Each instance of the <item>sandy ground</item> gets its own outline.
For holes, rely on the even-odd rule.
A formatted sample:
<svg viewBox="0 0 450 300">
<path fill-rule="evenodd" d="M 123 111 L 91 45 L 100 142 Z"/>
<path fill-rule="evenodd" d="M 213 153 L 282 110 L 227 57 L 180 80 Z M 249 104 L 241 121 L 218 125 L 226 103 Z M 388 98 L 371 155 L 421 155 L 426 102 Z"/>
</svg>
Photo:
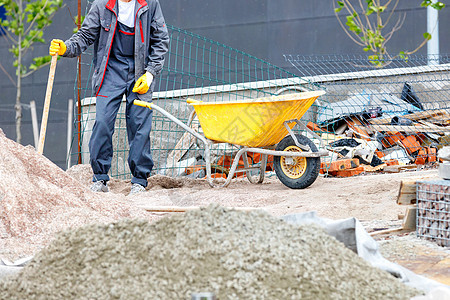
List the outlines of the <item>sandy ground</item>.
<svg viewBox="0 0 450 300">
<path fill-rule="evenodd" d="M 185 178 L 172 178 L 158 175 L 151 177 L 146 191 L 137 195 L 128 196 L 131 184 L 129 180 L 110 180 L 110 193 L 101 194 L 89 192 L 88 188 L 91 183 L 92 173 L 89 165 L 77 165 L 65 172 L 40 157 L 35 157 L 34 151 L 6 141 L 9 153 L 4 149 L 4 167 L 2 178 L 17 181 L 14 176 L 27 176 L 35 188 L 24 195 L 20 184 L 16 189 L 16 196 L 10 194 L 12 188 L 5 185 L 3 189 L 6 196 L 3 200 L 5 207 L 15 213 L 15 217 L 10 215 L 2 216 L 6 220 L 10 220 L 8 229 L 17 228 L 23 214 L 31 211 L 26 207 L 38 204 L 44 208 L 46 218 L 37 219 L 34 215 L 24 215 L 33 221 L 37 229 L 50 224 L 45 232 L 38 236 L 34 236 L 32 231 L 27 228 L 26 235 L 10 238 L 5 233 L 0 241 L 0 258 L 7 257 L 14 259 L 35 253 L 51 240 L 51 236 L 60 228 L 79 226 L 99 220 L 107 221 L 128 217 L 146 218 L 151 221 L 166 217 L 169 213 L 146 212 L 144 208 L 159 207 L 204 206 L 214 202 L 226 207 L 250 207 L 263 209 L 276 216 L 315 210 L 320 217 L 339 219 L 354 217 L 360 220 L 368 231 L 402 226 L 398 216 L 405 213 L 406 208 L 395 204 L 401 180 L 416 178 L 437 178 L 437 169 L 412 171 L 390 174 L 374 174 L 343 178 L 333 178 L 319 177 L 309 188 L 301 190 L 293 190 L 286 187 L 274 176 L 267 177 L 263 184 L 251 184 L 245 179 L 234 179 L 227 188 L 211 188 L 205 180 L 197 180 Z M 450 250 L 418 239 L 413 235 L 406 233 L 398 233 L 390 235 L 376 236 L 378 240 L 386 245 L 383 255 L 387 258 L 408 267 L 416 272 L 450 285 L 450 279 L 447 273 L 450 266 Z M 410 249 L 420 244 L 422 260 L 417 263 L 418 254 Z M 17 157 L 20 161 L 11 161 L 14 171 L 8 165 L 10 157 Z M 61 187 L 54 187 L 55 173 L 59 179 Z M 23 166 L 23 170 L 16 169 L 18 165 Z M 40 202 L 33 201 L 39 195 Z M 19 204 L 25 207 L 14 209 Z M 59 202 L 55 203 L 55 194 Z"/>
<path fill-rule="evenodd" d="M 229 207 L 252 207 L 263 208 L 275 216 L 308 211 L 316 211 L 320 217 L 338 219 L 354 217 L 362 221 L 398 221 L 398 215 L 405 213 L 405 207 L 395 204 L 402 179 L 423 178 L 438 178 L 437 170 L 426 170 L 387 174 L 368 175 L 343 178 L 333 178 L 319 177 L 309 188 L 301 190 L 295 190 L 287 188 L 274 176 L 265 179 L 264 184 L 252 184 L 245 179 L 234 179 L 227 188 L 211 188 L 205 180 L 191 180 L 183 178 L 170 178 L 157 175 L 150 178 L 146 192 L 132 196 L 126 196 L 127 200 L 138 206 L 203 206 L 213 202 Z M 110 184 L 110 193 L 116 194 L 120 197 L 128 194 L 130 187 L 130 182 L 126 180 L 112 180 Z M 91 177 L 88 166 L 77 166 L 77 170 L 72 169 L 69 173 L 87 187 L 90 183 Z"/>
</svg>

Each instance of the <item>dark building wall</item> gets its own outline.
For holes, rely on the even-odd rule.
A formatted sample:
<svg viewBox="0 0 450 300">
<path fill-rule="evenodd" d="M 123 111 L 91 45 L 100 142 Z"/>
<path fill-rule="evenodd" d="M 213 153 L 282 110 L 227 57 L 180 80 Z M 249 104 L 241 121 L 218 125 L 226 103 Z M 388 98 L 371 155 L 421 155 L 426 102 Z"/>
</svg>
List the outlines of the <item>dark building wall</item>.
<svg viewBox="0 0 450 300">
<path fill-rule="evenodd" d="M 333 1 L 329 0 L 230 0 L 226 1 L 208 0 L 160 0 L 167 23 L 201 35 L 245 52 L 283 68 L 296 72 L 285 60 L 283 54 L 315 55 L 320 54 L 365 54 L 345 33 L 336 20 L 333 10 Z M 51 103 L 44 154 L 59 166 L 64 167 L 66 158 L 67 100 L 74 97 L 74 87 L 77 66 L 76 59 L 63 58 L 58 61 Z M 422 40 L 422 35 L 426 30 L 426 9 L 420 7 L 421 0 L 401 1 L 394 18 L 398 17 L 403 13 L 407 14 L 405 23 L 388 44 L 391 53 L 395 54 L 402 50 L 413 50 Z M 42 113 L 49 68 L 46 67 L 23 80 L 22 96 L 23 110 L 22 144 L 33 144 L 30 110 L 26 107 L 32 99 L 36 100 L 38 117 L 40 122 Z M 0 127 L 10 139 L 16 139 L 14 105 L 16 92 L 14 87 L 6 75 L 0 71 Z M 71 19 L 71 15 L 75 17 L 77 12 L 77 1 L 65 1 L 65 7 L 56 14 L 53 25 L 47 29 L 44 38 L 49 41 L 53 38 L 68 39 L 75 25 Z M 440 13 L 440 53 L 448 53 L 450 45 L 450 6 Z M 0 37 L 0 62 L 12 77 L 15 73 L 12 64 L 12 56 L 8 51 L 9 44 L 4 37 Z M 46 55 L 48 51 L 48 44 L 35 45 L 32 51 L 33 56 Z M 426 46 L 417 53 L 426 54 Z M 83 0 L 83 12 L 87 2 Z M 32 60 L 30 54 L 26 60 Z"/>
</svg>

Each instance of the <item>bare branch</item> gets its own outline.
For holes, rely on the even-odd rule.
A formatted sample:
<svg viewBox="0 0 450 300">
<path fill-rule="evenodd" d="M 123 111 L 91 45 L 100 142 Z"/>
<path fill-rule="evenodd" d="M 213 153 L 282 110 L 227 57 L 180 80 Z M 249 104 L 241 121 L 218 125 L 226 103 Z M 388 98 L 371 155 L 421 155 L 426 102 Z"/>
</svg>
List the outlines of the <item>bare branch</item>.
<svg viewBox="0 0 450 300">
<path fill-rule="evenodd" d="M 393 14 L 397 7 L 398 6 L 399 0 L 396 0 L 396 2 L 387 19 L 385 23 L 385 27 L 388 24 Z"/>
<path fill-rule="evenodd" d="M 17 88 L 16 83 L 6 70 L 0 62 L 0 68 L 6 75 L 12 83 L 14 86 L 15 88 L 16 86 Z"/>
<path fill-rule="evenodd" d="M 365 13 L 364 14 L 365 18 L 368 25 L 369 29 L 373 31 L 369 16 Z M 365 11 L 364 6 L 362 2 L 362 0 L 359 0 L 360 5 L 363 11 Z"/>
<path fill-rule="evenodd" d="M 17 44 L 17 42 L 9 32 L 4 26 L 0 25 L 0 27 L 6 34 L 5 38 L 6 36 L 13 44 Z"/>
<path fill-rule="evenodd" d="M 426 44 L 428 41 L 428 39 L 424 39 L 424 41 L 415 49 L 411 51 L 405 52 L 406 54 L 411 55 L 409 54 L 414 54 L 416 52 L 425 45 L 426 45 Z"/>
<path fill-rule="evenodd" d="M 364 24 L 360 18 L 360 14 L 358 14 L 356 10 L 354 8 L 349 0 L 344 0 L 344 2 L 346 2 L 349 6 L 353 12 L 355 12 L 357 16 L 357 19 L 361 28 L 365 27 L 364 26 Z"/>
<path fill-rule="evenodd" d="M 68 8 L 69 14 L 71 18 L 75 25 L 77 25 L 77 21 L 76 20 L 73 16 L 69 7 Z"/>
<path fill-rule="evenodd" d="M 358 45 L 361 46 L 366 46 L 362 42 L 355 39 L 348 31 L 340 19 L 337 12 L 335 10 L 334 12 L 336 17 L 340 25 L 344 31 L 349 37 L 351 39 Z M 333 3 L 334 8 L 336 8 L 335 5 L 334 0 Z"/>
<path fill-rule="evenodd" d="M 403 25 L 405 21 L 406 17 L 406 13 L 404 13 L 403 16 L 398 19 L 397 22 L 389 33 L 385 35 L 385 42 L 389 41 L 392 37 L 394 33 L 400 29 Z"/>
</svg>

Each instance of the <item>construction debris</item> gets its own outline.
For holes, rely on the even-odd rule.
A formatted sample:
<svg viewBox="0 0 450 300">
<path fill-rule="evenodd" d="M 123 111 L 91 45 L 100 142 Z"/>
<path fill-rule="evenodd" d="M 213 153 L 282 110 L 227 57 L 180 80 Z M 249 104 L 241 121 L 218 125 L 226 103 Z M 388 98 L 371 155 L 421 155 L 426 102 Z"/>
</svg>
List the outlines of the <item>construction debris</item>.
<svg viewBox="0 0 450 300">
<path fill-rule="evenodd" d="M 325 106 L 322 110 L 332 110 L 333 113 L 327 114 L 325 120 L 319 113 L 318 124 L 311 123 L 307 125 L 323 138 L 327 145 L 327 149 L 338 154 L 331 157 L 331 163 L 345 159 L 350 159 L 357 157 L 366 172 L 385 171 L 385 167 L 392 165 L 433 165 L 438 161 L 437 150 L 450 143 L 450 109 L 428 109 L 423 106 L 409 84 L 405 83 L 400 99 L 394 96 L 365 91 L 346 100 Z M 330 161 L 322 165 L 322 173 L 332 176 L 352 176 L 360 173 L 357 167 L 345 168 L 346 172 L 336 172 L 330 166 Z M 387 172 L 393 168 L 386 168 Z"/>
<path fill-rule="evenodd" d="M 170 216 L 151 224 L 146 221 L 126 220 L 106 225 L 91 225 L 62 233 L 47 247 L 35 256 L 33 260 L 20 274 L 10 277 L 0 284 L 0 299 L 27 299 L 32 298 L 59 299 L 112 299 L 116 298 L 137 299 L 188 299 L 193 292 L 212 292 L 220 299 L 406 299 L 422 293 L 405 285 L 388 273 L 375 268 L 317 226 L 294 226 L 260 211 L 240 212 L 212 205 L 207 208 Z"/>
</svg>

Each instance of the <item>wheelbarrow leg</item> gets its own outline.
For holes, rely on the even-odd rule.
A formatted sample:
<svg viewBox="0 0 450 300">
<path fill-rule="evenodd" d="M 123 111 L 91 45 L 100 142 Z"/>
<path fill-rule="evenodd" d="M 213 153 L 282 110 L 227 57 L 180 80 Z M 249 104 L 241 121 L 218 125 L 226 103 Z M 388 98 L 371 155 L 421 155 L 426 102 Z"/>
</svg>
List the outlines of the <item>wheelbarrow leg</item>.
<svg viewBox="0 0 450 300">
<path fill-rule="evenodd" d="M 262 154 L 261 164 L 260 169 L 260 177 L 258 182 L 256 182 L 260 184 L 264 181 L 265 173 L 267 168 L 267 164 L 268 156 L 267 154 Z"/>
<path fill-rule="evenodd" d="M 259 184 L 263 182 L 264 180 L 265 172 L 267 161 L 267 155 L 262 154 L 262 158 L 260 164 L 259 178 L 257 177 L 258 175 L 253 176 L 251 173 L 252 172 L 251 170 L 247 171 L 246 170 L 247 179 L 248 179 L 250 183 L 257 184 Z M 244 166 L 245 168 L 249 168 L 249 166 L 247 156 L 247 152 L 245 152 L 243 158 L 244 156 Z"/>
<path fill-rule="evenodd" d="M 211 176 L 211 165 L 210 160 L 206 158 L 206 150 L 205 153 L 206 167 L 207 171 L 207 175 L 208 183 L 209 183 L 211 187 L 226 187 L 230 184 L 233 177 L 237 168 L 240 158 L 245 152 L 246 154 L 246 149 L 244 148 L 238 151 L 234 159 L 231 167 L 227 177 L 225 183 L 221 184 L 215 184 L 212 179 Z"/>
<path fill-rule="evenodd" d="M 204 156 L 205 154 L 204 160 L 205 158 L 206 166 L 206 176 L 208 183 L 211 187 L 215 187 L 215 186 L 211 177 L 211 162 L 210 147 L 209 143 L 204 143 L 205 147 Z"/>
<path fill-rule="evenodd" d="M 238 152 L 225 182 L 226 183 L 220 184 L 216 184 L 211 176 L 212 173 L 211 168 L 210 146 L 210 144 L 209 143 L 205 143 L 205 156 L 204 158 L 206 162 L 206 175 L 208 183 L 211 187 L 216 188 L 226 187 L 230 184 L 233 177 L 239 161 L 239 159 L 243 152 L 242 149 Z"/>
</svg>

